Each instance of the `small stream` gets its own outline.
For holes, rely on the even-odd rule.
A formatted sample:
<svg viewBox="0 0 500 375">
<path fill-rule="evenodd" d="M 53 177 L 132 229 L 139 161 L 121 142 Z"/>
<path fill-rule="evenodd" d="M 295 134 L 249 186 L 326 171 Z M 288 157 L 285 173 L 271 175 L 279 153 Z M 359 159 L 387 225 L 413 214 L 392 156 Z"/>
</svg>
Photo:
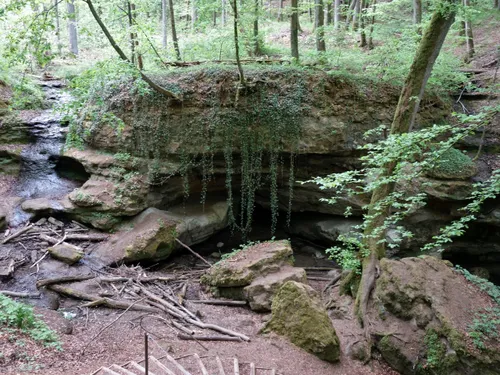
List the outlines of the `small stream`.
<svg viewBox="0 0 500 375">
<path fill-rule="evenodd" d="M 57 111 L 57 106 L 68 102 L 72 99 L 68 93 L 63 91 L 63 84 L 59 81 L 44 81 L 39 83 L 44 91 L 50 108 L 39 112 L 37 116 L 29 120 L 27 124 L 30 128 L 30 134 L 33 141 L 21 152 L 21 168 L 18 182 L 13 193 L 24 200 L 39 198 L 60 198 L 82 184 L 62 177 L 56 171 L 56 165 L 65 142 L 66 129 L 62 123 L 62 114 Z M 20 203 L 15 209 L 9 223 L 13 227 L 17 226 L 28 220 L 32 215 L 22 210 Z"/>
</svg>

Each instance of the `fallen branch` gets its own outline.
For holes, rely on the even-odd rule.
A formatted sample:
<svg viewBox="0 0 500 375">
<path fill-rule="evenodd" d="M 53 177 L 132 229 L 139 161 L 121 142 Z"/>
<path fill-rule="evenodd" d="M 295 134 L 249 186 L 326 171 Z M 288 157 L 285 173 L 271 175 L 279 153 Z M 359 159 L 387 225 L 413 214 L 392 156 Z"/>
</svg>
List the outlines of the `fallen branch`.
<svg viewBox="0 0 500 375">
<path fill-rule="evenodd" d="M 192 335 L 178 334 L 177 337 L 182 340 L 189 340 L 210 341 L 232 341 L 241 342 L 242 340 L 241 338 L 237 337 L 228 336 L 214 335 Z"/>
<path fill-rule="evenodd" d="M 210 329 L 232 336 L 239 337 L 243 340 L 246 341 L 250 341 L 249 337 L 243 334 L 218 326 L 214 324 L 210 324 L 202 323 L 202 322 L 191 319 L 185 319 L 188 323 L 192 324 L 200 328 L 206 329 Z"/>
<path fill-rule="evenodd" d="M 40 298 L 40 293 L 29 293 L 21 292 L 7 291 L 5 290 L 1 291 L 0 289 L 0 294 L 7 296 L 13 297 L 26 298 Z"/>
<path fill-rule="evenodd" d="M 17 232 L 4 239 L 1 243 L 1 244 L 5 244 L 9 242 L 11 240 L 32 229 L 33 225 L 34 224 L 30 224 Z"/>
<path fill-rule="evenodd" d="M 127 302 L 114 300 L 109 298 L 104 298 L 86 293 L 75 289 L 61 286 L 62 285 L 53 284 L 48 286 L 48 288 L 56 292 L 73 298 L 90 301 L 98 301 L 102 300 L 102 305 L 110 308 L 121 309 L 125 309 L 130 308 L 134 310 L 157 313 L 161 310 L 149 306 L 132 303 L 132 304 Z M 131 307 L 129 306 L 134 305 Z"/>
<path fill-rule="evenodd" d="M 188 246 L 186 245 L 177 238 L 176 237 L 176 242 L 177 242 L 182 246 L 192 253 L 192 254 L 198 258 L 210 267 L 213 265 L 210 263 L 193 250 Z"/>
<path fill-rule="evenodd" d="M 77 275 L 73 276 L 67 276 L 59 277 L 48 279 L 44 279 L 37 281 L 36 285 L 38 289 L 42 287 L 54 284 L 65 283 L 70 282 L 83 281 L 95 278 L 95 276 L 93 275 Z"/>
<path fill-rule="evenodd" d="M 186 301 L 198 304 L 221 305 L 228 306 L 243 306 L 248 305 L 246 301 L 225 300 L 188 300 Z"/>
</svg>

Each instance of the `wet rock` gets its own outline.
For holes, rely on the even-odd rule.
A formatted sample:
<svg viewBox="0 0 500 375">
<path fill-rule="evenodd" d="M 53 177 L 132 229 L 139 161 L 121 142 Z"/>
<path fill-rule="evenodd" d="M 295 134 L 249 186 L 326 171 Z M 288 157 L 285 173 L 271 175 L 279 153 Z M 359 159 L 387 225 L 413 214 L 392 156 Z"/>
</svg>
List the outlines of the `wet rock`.
<svg viewBox="0 0 500 375">
<path fill-rule="evenodd" d="M 272 304 L 272 316 L 270 321 L 266 325 L 264 330 L 275 332 L 286 337 L 294 344 L 328 362 L 335 362 L 339 360 L 340 354 L 340 344 L 334 328 L 330 319 L 316 291 L 307 285 L 292 281 L 288 281 L 280 289 L 274 298 Z"/>
<path fill-rule="evenodd" d="M 497 373 L 500 365 L 500 353 L 498 349 L 498 342 L 484 340 L 484 347 L 480 350 L 475 348 L 468 331 L 475 315 L 493 303 L 491 299 L 442 261 L 433 257 L 425 256 L 421 258 L 406 258 L 399 261 L 382 259 L 380 263 L 381 274 L 377 281 L 372 305 L 369 310 L 377 320 L 370 323 L 377 327 L 377 332 L 389 332 L 376 342 L 376 346 L 386 361 L 402 374 L 420 374 L 420 369 L 427 368 L 429 373 L 442 374 L 468 374 L 477 375 Z"/>
<path fill-rule="evenodd" d="M 64 223 L 52 217 L 49 217 L 48 220 L 49 223 L 59 228 L 60 228 L 64 227 Z"/>
<path fill-rule="evenodd" d="M 20 171 L 21 165 L 21 153 L 24 145 L 0 145 L 0 173 L 14 176 L 18 176 Z"/>
<path fill-rule="evenodd" d="M 355 226 L 361 224 L 361 220 L 349 219 L 342 217 L 335 217 L 324 215 L 303 215 L 297 214 L 291 223 L 289 231 L 292 234 L 300 236 L 309 240 L 330 243 L 337 241 L 338 236 L 342 234 L 346 234 L 354 229 Z"/>
<path fill-rule="evenodd" d="M 307 279 L 305 270 L 301 268 L 297 268 L 289 266 L 284 266 L 276 272 L 267 275 L 263 277 L 256 278 L 252 283 L 244 288 L 243 291 L 245 299 L 249 302 L 250 308 L 255 311 L 262 312 L 271 311 L 271 305 L 273 298 L 281 286 L 288 281 L 295 281 L 303 283 L 307 283 Z"/>
<path fill-rule="evenodd" d="M 80 261 L 84 254 L 81 248 L 70 244 L 62 243 L 63 244 L 56 245 L 47 249 L 51 256 L 61 261 L 70 265 L 74 264 Z"/>
<path fill-rule="evenodd" d="M 277 271 L 285 265 L 291 264 L 291 258 L 293 252 L 289 241 L 284 240 L 282 241 L 272 241 L 260 243 L 246 248 L 239 251 L 230 257 L 215 264 L 202 278 L 202 282 L 207 285 L 220 288 L 231 287 L 243 287 L 249 285 L 258 277 L 264 276 Z"/>
</svg>

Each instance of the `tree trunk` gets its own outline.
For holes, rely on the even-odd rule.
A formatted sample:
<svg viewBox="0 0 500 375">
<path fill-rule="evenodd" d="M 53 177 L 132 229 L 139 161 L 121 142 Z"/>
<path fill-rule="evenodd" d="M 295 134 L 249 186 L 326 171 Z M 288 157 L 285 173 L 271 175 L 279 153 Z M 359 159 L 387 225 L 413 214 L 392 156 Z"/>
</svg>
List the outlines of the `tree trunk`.
<svg viewBox="0 0 500 375">
<path fill-rule="evenodd" d="M 70 0 L 67 4 L 68 22 L 68 27 L 70 46 L 70 51 L 73 55 L 77 56 L 79 53 L 78 44 L 78 40 L 76 22 L 76 15 L 74 3 L 74 0 Z"/>
<path fill-rule="evenodd" d="M 127 1 L 127 14 L 129 22 L 129 31 L 130 29 L 129 36 L 130 40 L 129 40 L 131 51 L 131 57 L 130 59 L 131 61 L 135 66 L 136 62 L 136 56 L 135 49 L 136 43 L 135 38 L 135 34 L 133 31 L 133 20 L 132 7 L 130 1 Z"/>
<path fill-rule="evenodd" d="M 226 0 L 221 0 L 221 20 L 222 26 L 225 26 L 226 24 L 227 13 L 226 12 Z"/>
<path fill-rule="evenodd" d="M 278 22 L 283 22 L 284 19 L 283 14 L 283 6 L 284 0 L 278 0 L 279 5 L 278 12 Z"/>
<path fill-rule="evenodd" d="M 258 56 L 262 55 L 262 51 L 260 43 L 259 34 L 259 0 L 253 0 L 255 1 L 254 6 L 254 11 L 253 32 L 253 52 L 254 56 Z"/>
<path fill-rule="evenodd" d="M 341 15 L 340 11 L 341 1 L 339 0 L 334 0 L 334 28 L 339 30 L 341 19 L 340 15 Z"/>
<path fill-rule="evenodd" d="M 327 3 L 326 12 L 326 25 L 331 25 L 332 23 L 332 3 L 330 2 Z"/>
<path fill-rule="evenodd" d="M 238 17 L 237 0 L 232 0 L 232 4 L 233 12 L 234 16 L 233 21 L 234 41 L 235 45 L 235 55 L 238 69 L 239 73 L 240 83 L 241 86 L 245 86 L 245 81 L 244 74 L 241 63 L 240 59 L 239 48 L 238 25 L 239 20 Z"/>
<path fill-rule="evenodd" d="M 191 9 L 191 28 L 194 33 L 195 29 L 195 26 L 197 22 L 198 18 L 198 12 L 196 0 L 192 0 Z"/>
<path fill-rule="evenodd" d="M 299 60 L 298 34 L 299 29 L 298 10 L 298 0 L 291 0 L 291 6 L 292 10 L 291 15 L 291 54 L 294 59 Z"/>
<path fill-rule="evenodd" d="M 167 23 L 167 0 L 162 0 L 162 45 L 165 50 L 167 47 L 167 32 L 168 28 Z"/>
<path fill-rule="evenodd" d="M 348 30 L 353 19 L 354 14 L 356 5 L 357 4 L 359 0 L 352 0 L 352 1 L 349 6 L 346 17 L 346 30 Z"/>
<path fill-rule="evenodd" d="M 422 22 L 422 0 L 413 0 L 413 24 L 418 25 Z"/>
<path fill-rule="evenodd" d="M 60 31 L 60 25 L 59 4 L 59 0 L 54 0 L 55 19 L 56 25 L 56 38 L 58 54 L 61 55 L 62 53 L 62 49 Z"/>
<path fill-rule="evenodd" d="M 375 21 L 375 17 L 376 5 L 377 0 L 373 0 L 372 5 L 372 10 L 373 14 L 371 18 L 370 26 L 370 30 L 368 44 L 368 49 L 371 50 L 374 48 L 373 37 L 373 33 Z"/>
<path fill-rule="evenodd" d="M 472 28 L 472 24 L 470 19 L 466 19 L 465 22 L 465 32 L 466 50 L 466 54 L 465 61 L 468 62 L 473 58 L 475 52 L 474 49 L 474 45 Z M 465 8 L 469 7 L 470 5 L 470 0 L 463 0 L 463 4 Z"/>
<path fill-rule="evenodd" d="M 354 6 L 353 25 L 353 30 L 354 32 L 358 31 L 359 27 L 360 27 L 361 15 L 362 1 L 364 0 L 356 0 L 355 7 Z"/>
<path fill-rule="evenodd" d="M 394 116 L 391 128 L 391 134 L 402 134 L 412 130 L 426 84 L 447 34 L 455 19 L 455 9 L 453 5 L 453 0 L 448 0 L 447 3 L 452 5 L 451 10 L 447 12 L 436 11 L 433 16 L 423 36 L 404 84 Z M 384 200 L 394 191 L 394 184 L 388 183 L 375 188 L 368 209 L 367 217 L 372 218 L 365 229 L 363 241 L 364 248 L 369 251 L 369 255 L 363 261 L 363 270 L 360 284 L 356 298 L 356 314 L 362 325 L 366 328 L 365 319 L 370 295 L 374 287 L 379 267 L 378 268 L 379 259 L 385 257 L 385 230 L 374 231 L 382 227 L 389 214 L 390 204 L 383 204 Z M 396 163 L 388 163 L 383 169 L 380 177 L 386 177 L 392 175 Z"/>
<path fill-rule="evenodd" d="M 318 52 L 322 52 L 326 51 L 324 36 L 324 15 L 323 0 L 315 0 L 315 19 L 316 41 L 316 47 Z"/>
<path fill-rule="evenodd" d="M 101 19 L 94 6 L 91 0 L 82 0 L 87 4 L 92 15 L 105 35 L 111 45 L 115 50 L 118 54 L 121 59 L 130 63 L 130 61 L 126 55 L 116 42 L 105 25 Z M 153 81 L 141 71 L 139 70 L 142 79 L 155 91 L 167 97 L 179 100 L 181 99 L 178 96 L 170 91 L 165 89 L 157 84 Z"/>
<path fill-rule="evenodd" d="M 360 33 L 360 47 L 363 48 L 367 46 L 368 45 L 366 36 L 365 27 L 365 18 L 366 14 L 365 3 L 366 0 L 361 0 L 361 4 L 360 23 L 361 28 Z"/>
<path fill-rule="evenodd" d="M 172 40 L 173 42 L 176 55 L 176 58 L 179 62 L 181 59 L 181 55 L 178 42 L 176 30 L 175 19 L 175 14 L 173 4 L 173 0 L 168 0 L 169 8 L 169 13 L 171 26 L 171 30 Z"/>
</svg>

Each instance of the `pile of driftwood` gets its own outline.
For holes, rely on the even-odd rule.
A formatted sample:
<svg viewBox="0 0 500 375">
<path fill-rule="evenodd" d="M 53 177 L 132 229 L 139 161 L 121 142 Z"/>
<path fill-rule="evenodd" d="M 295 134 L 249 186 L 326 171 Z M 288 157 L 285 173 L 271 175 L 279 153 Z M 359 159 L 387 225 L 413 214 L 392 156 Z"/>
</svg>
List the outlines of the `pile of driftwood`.
<svg viewBox="0 0 500 375">
<path fill-rule="evenodd" d="M 140 318 L 151 317 L 167 324 L 178 332 L 178 338 L 185 340 L 240 341 L 250 341 L 249 337 L 244 334 L 213 324 L 203 322 L 194 309 L 190 309 L 189 305 L 194 306 L 199 303 L 216 304 L 222 304 L 236 306 L 245 305 L 243 301 L 185 300 L 190 278 L 199 278 L 204 269 L 201 269 L 174 273 L 164 276 L 145 277 L 139 273 L 133 276 L 125 276 L 112 274 L 69 276 L 41 280 L 37 282 L 37 289 L 46 288 L 65 296 L 86 301 L 81 307 L 93 307 L 100 306 L 125 310 L 113 323 L 129 310 L 143 311 L 147 313 Z M 90 281 L 98 284 L 102 292 L 97 294 L 90 294 L 74 287 L 68 286 L 68 284 L 80 281 Z M 217 334 L 208 334 L 206 330 L 213 331 Z"/>
</svg>

